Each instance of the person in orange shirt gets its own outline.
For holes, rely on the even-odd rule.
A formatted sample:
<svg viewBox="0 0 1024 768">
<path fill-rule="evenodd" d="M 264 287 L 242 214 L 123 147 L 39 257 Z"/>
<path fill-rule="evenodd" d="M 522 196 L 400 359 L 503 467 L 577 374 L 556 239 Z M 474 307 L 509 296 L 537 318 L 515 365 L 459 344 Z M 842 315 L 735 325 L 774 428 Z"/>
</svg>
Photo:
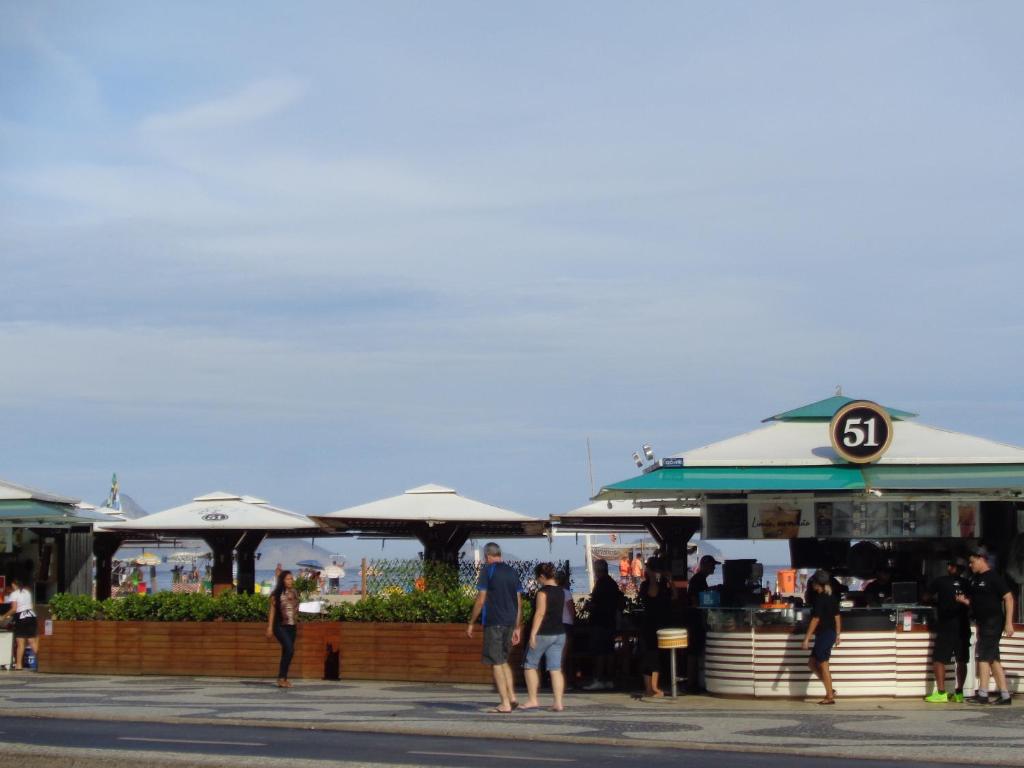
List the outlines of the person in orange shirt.
<svg viewBox="0 0 1024 768">
<path fill-rule="evenodd" d="M 630 552 L 627 560 L 627 556 L 621 557 L 619 563 L 620 585 L 624 586 L 629 583 L 629 581 L 631 574 L 631 570 L 632 552 Z"/>
<path fill-rule="evenodd" d="M 643 580 L 644 574 L 644 566 L 641 558 L 634 558 L 631 567 L 631 574 L 634 584 L 638 584 Z"/>
</svg>

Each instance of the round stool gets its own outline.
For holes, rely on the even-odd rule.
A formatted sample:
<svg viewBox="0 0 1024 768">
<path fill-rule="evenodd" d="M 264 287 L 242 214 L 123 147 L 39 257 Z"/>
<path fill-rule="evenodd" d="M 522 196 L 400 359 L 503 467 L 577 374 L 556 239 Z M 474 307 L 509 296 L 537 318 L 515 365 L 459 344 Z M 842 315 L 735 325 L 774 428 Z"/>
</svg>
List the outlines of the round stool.
<svg viewBox="0 0 1024 768">
<path fill-rule="evenodd" d="M 688 647 L 688 634 L 687 629 L 681 628 L 665 628 L 657 631 L 657 644 L 659 649 L 666 649 L 671 651 L 670 661 L 671 677 L 671 697 L 677 698 L 676 649 Z"/>
</svg>

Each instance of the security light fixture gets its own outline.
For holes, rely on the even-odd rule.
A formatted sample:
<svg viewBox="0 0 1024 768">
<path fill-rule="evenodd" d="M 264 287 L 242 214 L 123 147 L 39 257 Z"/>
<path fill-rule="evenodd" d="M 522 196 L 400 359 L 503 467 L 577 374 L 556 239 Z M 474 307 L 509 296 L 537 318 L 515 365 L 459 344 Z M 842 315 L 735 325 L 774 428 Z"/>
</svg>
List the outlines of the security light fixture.
<svg viewBox="0 0 1024 768">
<path fill-rule="evenodd" d="M 635 463 L 638 468 L 642 468 L 644 464 L 643 460 L 638 452 L 633 452 L 632 456 Z"/>
<path fill-rule="evenodd" d="M 655 455 L 652 448 L 651 444 L 645 444 L 642 446 L 643 454 L 647 461 L 655 461 Z"/>
</svg>

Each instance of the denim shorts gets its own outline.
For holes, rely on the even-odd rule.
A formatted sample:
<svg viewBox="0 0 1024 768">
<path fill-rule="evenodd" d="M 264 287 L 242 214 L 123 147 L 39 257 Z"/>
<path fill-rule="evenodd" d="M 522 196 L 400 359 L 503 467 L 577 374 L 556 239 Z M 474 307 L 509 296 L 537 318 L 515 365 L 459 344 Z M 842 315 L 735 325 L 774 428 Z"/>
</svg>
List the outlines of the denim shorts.
<svg viewBox="0 0 1024 768">
<path fill-rule="evenodd" d="M 536 640 L 536 647 L 528 647 L 524 668 L 532 670 L 537 669 L 542 658 L 544 657 L 546 668 L 549 672 L 560 671 L 563 651 L 565 646 L 566 634 L 557 635 L 537 635 Z"/>
</svg>

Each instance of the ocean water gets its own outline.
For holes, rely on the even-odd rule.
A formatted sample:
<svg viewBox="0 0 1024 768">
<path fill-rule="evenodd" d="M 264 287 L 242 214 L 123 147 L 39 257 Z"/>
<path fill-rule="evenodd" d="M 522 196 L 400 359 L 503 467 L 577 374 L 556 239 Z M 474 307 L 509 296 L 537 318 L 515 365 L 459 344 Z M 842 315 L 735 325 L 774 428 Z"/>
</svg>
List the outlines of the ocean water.
<svg viewBox="0 0 1024 768">
<path fill-rule="evenodd" d="M 588 590 L 588 578 L 586 566 L 581 563 L 571 565 L 571 581 L 573 591 L 577 594 L 585 594 Z M 170 589 L 172 584 L 172 571 L 173 565 L 165 563 L 156 567 L 156 591 L 165 591 Z M 344 576 L 341 580 L 341 591 L 359 590 L 361 586 L 358 563 L 353 567 L 346 567 Z M 779 570 L 790 567 L 787 565 L 764 565 L 764 573 L 763 584 L 774 591 L 776 587 L 776 577 Z M 256 581 L 261 584 L 272 585 L 274 581 L 274 569 L 256 569 Z M 721 582 L 721 573 L 719 569 L 709 580 L 709 585 L 713 586 Z M 149 581 L 149 567 L 142 567 L 144 580 Z M 611 568 L 612 575 L 616 575 L 616 568 Z"/>
</svg>

